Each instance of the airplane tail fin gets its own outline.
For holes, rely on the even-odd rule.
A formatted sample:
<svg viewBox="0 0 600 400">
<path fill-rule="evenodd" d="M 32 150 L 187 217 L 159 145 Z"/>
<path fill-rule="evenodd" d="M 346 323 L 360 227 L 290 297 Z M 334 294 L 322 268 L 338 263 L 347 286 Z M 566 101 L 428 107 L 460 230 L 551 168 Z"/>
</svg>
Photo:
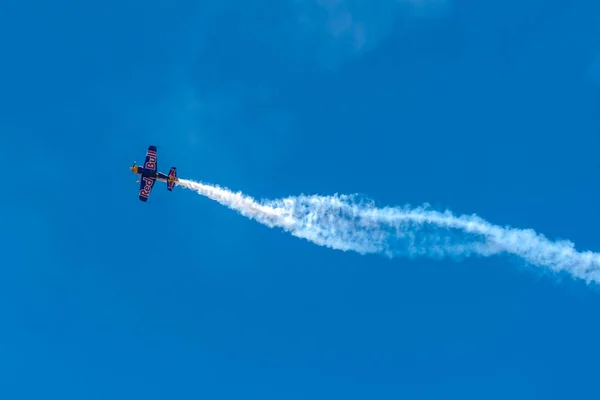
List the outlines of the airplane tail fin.
<svg viewBox="0 0 600 400">
<path fill-rule="evenodd" d="M 167 185 L 167 189 L 170 191 L 172 191 L 176 181 L 178 180 L 177 175 L 176 167 L 171 167 L 168 177 Z"/>
</svg>

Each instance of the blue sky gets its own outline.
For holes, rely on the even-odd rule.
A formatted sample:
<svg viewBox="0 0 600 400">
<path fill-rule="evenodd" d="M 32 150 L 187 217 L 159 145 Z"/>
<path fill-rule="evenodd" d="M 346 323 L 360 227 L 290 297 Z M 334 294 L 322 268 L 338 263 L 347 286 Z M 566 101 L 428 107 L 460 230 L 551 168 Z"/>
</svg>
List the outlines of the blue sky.
<svg viewBox="0 0 600 400">
<path fill-rule="evenodd" d="M 218 2 L 110 0 L 99 3 L 8 1 L 0 5 L 0 167 L 7 173 L 0 200 L 0 397 L 9 399 L 201 398 L 218 399 L 366 399 L 469 399 L 594 398 L 597 392 L 600 293 L 597 288 L 506 257 L 462 260 L 392 259 L 329 250 L 256 223 L 180 187 L 171 194 L 158 184 L 147 204 L 138 202 L 136 179 L 127 169 L 134 160 L 141 162 L 148 144 L 159 145 L 159 169 L 176 165 L 182 177 L 220 184 L 261 199 L 300 194 L 363 193 L 381 205 L 428 204 L 460 214 L 476 214 L 495 224 L 534 229 L 552 239 L 571 239 L 579 250 L 600 250 L 595 227 L 599 226 L 600 3 L 592 0 L 438 1 L 279 0 Z"/>
</svg>

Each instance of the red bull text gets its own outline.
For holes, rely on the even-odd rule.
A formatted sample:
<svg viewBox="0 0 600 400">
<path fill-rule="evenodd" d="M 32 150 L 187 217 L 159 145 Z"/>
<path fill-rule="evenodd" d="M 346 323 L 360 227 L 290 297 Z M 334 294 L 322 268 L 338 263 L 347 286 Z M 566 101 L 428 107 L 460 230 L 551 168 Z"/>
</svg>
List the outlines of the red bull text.
<svg viewBox="0 0 600 400">
<path fill-rule="evenodd" d="M 156 152 L 148 150 L 150 151 L 147 152 L 148 160 L 144 166 L 147 169 L 152 169 L 152 170 L 156 168 L 156 160 L 157 160 L 156 156 Z"/>
<path fill-rule="evenodd" d="M 153 179 L 146 177 L 143 178 L 145 184 L 144 186 L 140 192 L 140 196 L 147 198 L 148 198 L 149 195 L 153 185 Z"/>
</svg>

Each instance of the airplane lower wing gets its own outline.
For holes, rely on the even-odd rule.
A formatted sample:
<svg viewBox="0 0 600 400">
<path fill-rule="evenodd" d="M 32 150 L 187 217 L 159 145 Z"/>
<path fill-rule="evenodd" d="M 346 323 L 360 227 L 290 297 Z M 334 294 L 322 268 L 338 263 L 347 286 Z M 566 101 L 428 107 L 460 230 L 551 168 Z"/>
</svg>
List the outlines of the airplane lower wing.
<svg viewBox="0 0 600 400">
<path fill-rule="evenodd" d="M 140 187 L 139 198 L 141 201 L 146 202 L 151 192 L 153 187 L 156 180 L 155 178 L 151 177 L 142 177 L 140 180 Z"/>
</svg>

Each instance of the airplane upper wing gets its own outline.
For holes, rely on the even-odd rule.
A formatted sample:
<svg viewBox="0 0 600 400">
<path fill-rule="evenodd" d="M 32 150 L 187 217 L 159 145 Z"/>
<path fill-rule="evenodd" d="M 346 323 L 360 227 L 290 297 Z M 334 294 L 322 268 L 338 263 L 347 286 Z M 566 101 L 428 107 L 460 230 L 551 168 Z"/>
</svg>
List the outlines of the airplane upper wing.
<svg viewBox="0 0 600 400">
<path fill-rule="evenodd" d="M 157 170 L 157 150 L 156 146 L 150 145 L 152 146 L 149 146 L 147 151 L 144 166 L 144 168 L 155 171 Z"/>
<path fill-rule="evenodd" d="M 148 198 L 156 180 L 155 178 L 151 177 L 142 177 L 140 180 L 140 186 L 139 199 L 144 202 L 146 202 Z"/>
</svg>

